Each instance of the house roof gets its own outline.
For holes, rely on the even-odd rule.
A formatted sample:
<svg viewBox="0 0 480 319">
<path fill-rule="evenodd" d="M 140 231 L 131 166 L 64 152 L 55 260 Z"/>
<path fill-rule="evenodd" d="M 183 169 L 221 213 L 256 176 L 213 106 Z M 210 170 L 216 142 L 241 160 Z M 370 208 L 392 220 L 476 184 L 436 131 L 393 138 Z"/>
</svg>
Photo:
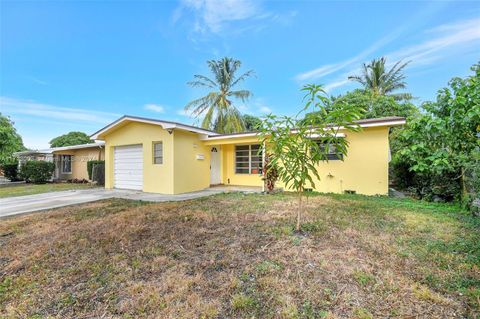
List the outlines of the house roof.
<svg viewBox="0 0 480 319">
<path fill-rule="evenodd" d="M 406 119 L 402 117 L 393 116 L 389 117 L 376 118 L 368 119 L 363 119 L 354 122 L 363 128 L 372 127 L 390 126 L 388 127 L 402 125 L 406 123 Z M 228 138 L 245 137 L 254 136 L 258 135 L 258 132 L 242 132 L 240 133 L 222 134 L 210 135 L 206 138 L 209 140 L 212 140 Z"/>
<path fill-rule="evenodd" d="M 36 154 L 36 155 L 47 154 L 52 154 L 52 149 L 50 148 L 48 149 L 44 149 L 30 150 L 17 152 L 13 153 L 13 155 L 18 156 L 24 156 Z"/>
<path fill-rule="evenodd" d="M 62 147 L 51 148 L 51 151 L 54 152 L 59 151 L 72 150 L 90 148 L 97 147 L 101 147 L 105 145 L 105 142 L 101 141 L 97 141 L 99 142 L 92 143 L 75 145 Z"/>
<path fill-rule="evenodd" d="M 87 148 L 100 147 L 104 146 L 105 143 L 102 141 L 86 144 L 82 144 L 62 147 L 49 148 L 47 149 L 30 150 L 19 152 L 14 153 L 14 155 L 19 156 L 24 156 L 36 154 L 36 155 L 47 154 L 52 154 L 53 152 L 60 151 L 72 150 L 81 149 Z"/>
<path fill-rule="evenodd" d="M 214 136 L 219 134 L 213 131 L 197 127 L 176 122 L 148 118 L 126 115 L 125 115 L 120 118 L 96 132 L 91 135 L 91 139 L 100 139 L 101 135 L 118 126 L 126 122 L 136 122 L 147 123 L 161 126 L 164 129 L 179 129 L 196 133 Z"/>
</svg>

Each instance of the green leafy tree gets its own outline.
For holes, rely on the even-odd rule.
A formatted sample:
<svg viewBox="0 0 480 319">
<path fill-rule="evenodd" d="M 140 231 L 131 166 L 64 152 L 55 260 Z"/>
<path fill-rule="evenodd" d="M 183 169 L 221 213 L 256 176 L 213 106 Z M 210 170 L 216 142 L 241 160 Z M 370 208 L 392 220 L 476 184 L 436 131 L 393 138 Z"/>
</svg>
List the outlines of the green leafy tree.
<svg viewBox="0 0 480 319">
<path fill-rule="evenodd" d="M 13 160 L 13 153 L 25 150 L 21 136 L 19 135 L 14 126 L 14 122 L 11 121 L 10 118 L 5 116 L 0 113 L 0 163 L 7 162 Z"/>
<path fill-rule="evenodd" d="M 376 118 L 394 116 L 398 116 L 408 118 L 413 117 L 419 114 L 419 109 L 412 103 L 408 100 L 404 100 L 400 101 L 396 100 L 391 96 L 379 95 L 374 95 L 371 91 L 362 89 L 355 89 L 357 90 L 350 91 L 336 97 L 332 97 L 332 105 L 341 104 L 347 104 L 356 105 L 365 110 L 364 118 Z M 311 116 L 311 113 L 307 113 L 306 117 Z"/>
<path fill-rule="evenodd" d="M 268 115 L 262 123 L 260 134 L 262 142 L 268 149 L 269 164 L 267 169 L 275 169 L 279 180 L 283 182 L 286 187 L 294 190 L 298 196 L 298 202 L 296 230 L 300 231 L 303 212 L 303 198 L 305 188 L 315 188 L 315 180 L 321 181 L 317 171 L 317 167 L 321 161 L 328 161 L 328 149 L 334 146 L 339 154 L 347 154 L 348 139 L 338 137 L 340 127 L 352 131 L 357 131 L 361 128 L 353 122 L 361 118 L 363 110 L 356 105 L 348 104 L 340 104 L 332 105 L 324 90 L 318 85 L 307 85 L 301 89 L 306 93 L 305 97 L 306 105 L 295 117 Z M 305 119 L 302 114 L 310 109 L 313 115 Z"/>
<path fill-rule="evenodd" d="M 60 147 L 77 145 L 84 144 L 94 143 L 86 133 L 75 131 L 73 131 L 66 134 L 59 136 L 55 138 L 50 141 L 50 146 L 53 147 Z"/>
<path fill-rule="evenodd" d="M 253 75 L 253 70 L 250 70 L 240 75 L 236 74 L 241 66 L 241 61 L 226 57 L 219 60 L 211 60 L 207 62 L 209 68 L 213 75 L 213 79 L 203 75 L 194 75 L 194 80 L 187 83 L 193 87 L 199 87 L 211 90 L 207 95 L 189 102 L 185 107 L 185 111 L 190 112 L 194 117 L 204 116 L 201 125 L 204 128 L 212 130 L 221 133 L 231 133 L 245 131 L 245 125 L 240 113 L 234 104 L 234 100 L 245 102 L 251 97 L 252 93 L 245 89 L 235 90 L 236 86 L 242 82 L 247 78 Z"/>
<path fill-rule="evenodd" d="M 429 102 L 423 103 L 422 107 L 426 112 L 409 123 L 407 128 L 398 136 L 403 147 L 394 161 L 406 163 L 409 168 L 421 181 L 434 181 L 438 176 L 442 177 L 444 185 L 448 186 L 457 183 L 460 190 L 458 197 L 465 199 L 467 193 L 466 170 L 475 158 L 474 153 L 478 148 L 480 141 L 478 134 L 480 130 L 480 63 L 471 67 L 474 74 L 465 78 L 454 78 L 449 82 L 449 86 L 439 91 L 435 102 Z"/>
<path fill-rule="evenodd" d="M 333 99 L 333 103 L 350 104 L 354 104 L 359 106 L 366 110 L 364 117 L 367 118 L 376 118 L 392 116 L 398 116 L 408 118 L 417 115 L 419 112 L 418 108 L 408 100 L 397 100 L 393 97 L 388 95 L 374 95 L 370 90 L 356 89 L 356 90 L 348 92 Z"/>
<path fill-rule="evenodd" d="M 245 131 L 250 132 L 258 131 L 262 123 L 262 121 L 261 119 L 257 117 L 252 115 L 244 114 L 243 116 L 243 120 L 245 127 Z"/>
<path fill-rule="evenodd" d="M 406 88 L 405 76 L 402 70 L 410 63 L 408 62 L 402 63 L 402 61 L 396 62 L 388 71 L 386 64 L 386 58 L 383 57 L 379 59 L 374 59 L 368 64 L 364 63 L 362 67 L 362 74 L 358 75 L 349 76 L 348 79 L 359 83 L 367 90 L 371 91 L 374 96 L 389 95 L 398 100 L 410 99 L 413 97 L 408 93 L 393 93 L 396 91 Z"/>
</svg>

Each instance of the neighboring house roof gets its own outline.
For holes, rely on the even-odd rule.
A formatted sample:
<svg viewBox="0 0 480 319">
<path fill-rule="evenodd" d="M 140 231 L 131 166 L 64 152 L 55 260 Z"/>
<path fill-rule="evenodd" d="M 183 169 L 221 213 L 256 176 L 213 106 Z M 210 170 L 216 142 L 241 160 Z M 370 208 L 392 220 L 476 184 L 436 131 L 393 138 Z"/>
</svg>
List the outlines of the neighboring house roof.
<svg viewBox="0 0 480 319">
<path fill-rule="evenodd" d="M 356 121 L 354 122 L 363 128 L 371 127 L 392 126 L 397 126 L 405 124 L 406 122 L 405 118 L 401 117 L 392 116 L 392 117 L 375 118 L 369 119 L 365 119 Z M 242 133 L 221 134 L 209 135 L 207 139 L 212 140 L 228 138 L 245 137 L 255 136 L 259 134 L 258 132 L 240 132 Z"/>
<path fill-rule="evenodd" d="M 54 152 L 61 151 L 71 150 L 82 149 L 87 148 L 100 147 L 104 146 L 105 143 L 102 141 L 101 141 L 93 143 L 76 145 L 62 147 L 58 147 L 45 149 L 34 150 L 30 150 L 19 152 L 14 153 L 15 156 L 42 155 L 43 154 L 53 154 Z"/>
<path fill-rule="evenodd" d="M 101 141 L 97 141 L 99 142 L 84 144 L 76 145 L 61 147 L 51 148 L 52 152 L 80 149 L 97 147 L 101 147 L 105 145 L 105 142 Z"/>
<path fill-rule="evenodd" d="M 52 150 L 51 148 L 49 149 L 48 149 L 30 150 L 18 152 L 13 153 L 13 155 L 18 156 L 38 155 L 47 154 L 52 154 Z"/>
<path fill-rule="evenodd" d="M 122 125 L 126 122 L 138 122 L 152 124 L 161 126 L 164 129 L 179 129 L 196 133 L 208 135 L 215 135 L 219 134 L 213 131 L 193 126 L 180 123 L 162 120 L 132 116 L 128 115 L 124 115 L 124 116 L 115 121 L 96 132 L 91 135 L 91 139 L 99 139 L 102 135 L 118 126 Z"/>
</svg>

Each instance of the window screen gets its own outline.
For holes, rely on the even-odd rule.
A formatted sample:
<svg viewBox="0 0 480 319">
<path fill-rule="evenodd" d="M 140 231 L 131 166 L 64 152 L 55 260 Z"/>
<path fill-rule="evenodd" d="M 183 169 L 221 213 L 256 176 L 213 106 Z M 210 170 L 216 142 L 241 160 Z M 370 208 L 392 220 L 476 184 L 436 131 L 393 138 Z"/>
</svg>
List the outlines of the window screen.
<svg viewBox="0 0 480 319">
<path fill-rule="evenodd" d="M 256 144 L 252 145 L 235 145 L 235 173 L 240 174 L 261 174 L 263 165 L 262 162 L 262 151 L 260 145 Z"/>
<path fill-rule="evenodd" d="M 71 155 L 62 155 L 62 173 L 71 173 Z"/>
<path fill-rule="evenodd" d="M 161 142 L 155 142 L 153 145 L 153 163 L 156 164 L 163 164 L 163 143 Z"/>
<path fill-rule="evenodd" d="M 343 153 L 339 152 L 336 146 L 322 141 L 317 141 L 317 143 L 320 149 L 325 156 L 324 160 L 343 160 Z"/>
</svg>

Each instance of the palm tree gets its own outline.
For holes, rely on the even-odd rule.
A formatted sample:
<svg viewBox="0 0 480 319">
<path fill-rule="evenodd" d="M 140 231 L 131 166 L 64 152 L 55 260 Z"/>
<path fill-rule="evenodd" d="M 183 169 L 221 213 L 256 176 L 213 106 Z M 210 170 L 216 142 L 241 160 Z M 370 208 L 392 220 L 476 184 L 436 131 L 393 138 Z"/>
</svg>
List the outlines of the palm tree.
<svg viewBox="0 0 480 319">
<path fill-rule="evenodd" d="M 360 75 L 349 76 L 348 79 L 358 82 L 363 85 L 365 89 L 371 91 L 374 96 L 385 95 L 390 95 L 396 100 L 412 99 L 412 95 L 408 93 L 393 93 L 394 91 L 406 88 L 405 76 L 403 73 L 403 69 L 412 61 L 408 61 L 404 63 L 401 61 L 396 62 L 389 71 L 385 66 L 387 58 L 383 57 L 379 59 L 374 59 L 368 64 L 363 63 L 362 74 Z"/>
<path fill-rule="evenodd" d="M 233 104 L 233 98 L 244 102 L 253 94 L 247 90 L 234 90 L 234 87 L 248 77 L 254 74 L 253 70 L 248 71 L 239 76 L 235 75 L 236 71 L 241 67 L 241 61 L 225 57 L 219 60 L 214 60 L 206 61 L 213 75 L 213 79 L 202 75 L 194 75 L 194 80 L 186 84 L 195 87 L 201 87 L 213 90 L 205 96 L 194 100 L 188 103 L 185 107 L 185 111 L 189 112 L 196 117 L 204 115 L 201 127 L 213 130 L 220 133 L 231 133 L 245 131 L 245 125 L 242 117 L 239 111 Z"/>
</svg>

